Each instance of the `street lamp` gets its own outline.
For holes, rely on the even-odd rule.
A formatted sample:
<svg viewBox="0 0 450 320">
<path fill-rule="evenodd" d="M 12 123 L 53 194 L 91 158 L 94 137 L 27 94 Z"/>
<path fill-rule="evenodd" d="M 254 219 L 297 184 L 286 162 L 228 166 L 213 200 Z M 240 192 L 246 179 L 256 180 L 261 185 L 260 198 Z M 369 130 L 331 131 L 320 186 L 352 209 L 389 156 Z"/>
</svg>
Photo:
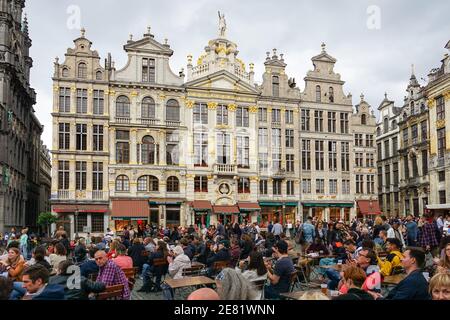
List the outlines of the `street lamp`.
<svg viewBox="0 0 450 320">
<path fill-rule="evenodd" d="M 78 218 L 79 212 L 78 207 L 75 211 L 75 237 L 78 238 Z"/>
</svg>

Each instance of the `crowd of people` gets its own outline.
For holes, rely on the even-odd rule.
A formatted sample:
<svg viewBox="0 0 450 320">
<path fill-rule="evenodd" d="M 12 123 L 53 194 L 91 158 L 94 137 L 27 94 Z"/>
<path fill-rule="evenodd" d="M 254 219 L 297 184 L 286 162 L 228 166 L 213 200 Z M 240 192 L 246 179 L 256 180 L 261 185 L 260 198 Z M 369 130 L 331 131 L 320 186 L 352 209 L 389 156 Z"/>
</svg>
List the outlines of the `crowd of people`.
<svg viewBox="0 0 450 320">
<path fill-rule="evenodd" d="M 297 288 L 300 282 L 312 284 L 312 276 L 318 275 L 314 282 L 338 300 L 368 300 L 379 299 L 396 300 L 425 299 L 450 300 L 450 235 L 448 231 L 450 217 L 408 216 L 400 219 L 378 216 L 374 219 L 354 219 L 347 224 L 342 221 L 323 221 L 309 216 L 304 222 L 282 224 L 278 221 L 272 221 L 264 228 L 250 222 L 195 226 L 165 228 L 148 226 L 136 230 L 130 226 L 118 234 L 108 229 L 104 236 L 70 239 L 62 227 L 56 231 L 51 239 L 41 240 L 25 228 L 18 232 L 14 229 L 0 238 L 0 246 L 6 249 L 0 256 L 0 299 L 25 300 L 92 299 L 109 287 L 122 284 L 120 299 L 129 300 L 133 289 L 124 271 L 134 268 L 138 277 L 142 278 L 142 286 L 134 290 L 147 293 L 160 292 L 166 300 L 174 299 L 176 292 L 166 283 L 166 279 L 180 279 L 191 276 L 186 272 L 196 265 L 203 266 L 198 273 L 215 280 L 214 288 L 202 288 L 191 293 L 187 299 L 251 300 L 256 299 L 282 299 L 284 294 Z M 307 288 L 301 299 L 331 299 L 324 293 Z M 404 278 L 389 290 L 383 287 L 385 278 L 398 274 Z M 74 286 L 73 277 L 76 267 L 79 271 L 79 277 Z"/>
</svg>

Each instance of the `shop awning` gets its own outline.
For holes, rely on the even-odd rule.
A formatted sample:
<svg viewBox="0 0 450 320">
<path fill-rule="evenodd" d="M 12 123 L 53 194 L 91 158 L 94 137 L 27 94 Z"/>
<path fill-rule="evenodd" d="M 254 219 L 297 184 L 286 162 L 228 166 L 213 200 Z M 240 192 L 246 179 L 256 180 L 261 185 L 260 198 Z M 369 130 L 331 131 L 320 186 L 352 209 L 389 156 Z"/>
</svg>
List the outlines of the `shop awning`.
<svg viewBox="0 0 450 320">
<path fill-rule="evenodd" d="M 124 220 L 131 218 L 136 218 L 149 219 L 149 204 L 148 200 L 132 200 L 129 199 L 125 200 L 112 200 L 112 211 L 111 218 L 116 219 L 120 218 L 124 218 Z"/>
<path fill-rule="evenodd" d="M 282 202 L 278 202 L 262 201 L 264 202 L 259 202 L 259 205 L 262 206 L 267 206 L 282 207 L 283 205 L 283 203 Z"/>
<path fill-rule="evenodd" d="M 344 203 L 346 202 L 322 202 L 324 203 L 316 202 L 302 202 L 303 207 L 345 207 L 351 208 L 355 205 L 354 204 L 353 202 Z"/>
<path fill-rule="evenodd" d="M 196 200 L 192 202 L 191 205 L 195 212 L 196 211 L 204 211 L 208 210 L 212 211 L 212 206 L 210 202 L 211 201 L 203 200 Z"/>
<path fill-rule="evenodd" d="M 374 201 L 366 200 L 357 200 L 357 205 L 361 214 L 366 215 L 375 215 L 380 214 L 382 213 L 380 209 L 378 200 L 372 200 Z"/>
<path fill-rule="evenodd" d="M 234 205 L 230 205 L 232 206 L 213 206 L 213 212 L 216 214 L 236 214 L 240 213 L 238 206 Z"/>
<path fill-rule="evenodd" d="M 108 205 L 91 205 L 87 204 L 83 205 L 79 204 L 81 205 L 54 205 L 52 209 L 53 212 L 60 213 L 74 213 L 77 209 L 79 213 L 104 213 L 108 212 Z"/>
<path fill-rule="evenodd" d="M 244 202 L 238 202 L 238 206 L 241 211 L 256 211 L 261 210 L 261 208 L 258 203 Z"/>
</svg>

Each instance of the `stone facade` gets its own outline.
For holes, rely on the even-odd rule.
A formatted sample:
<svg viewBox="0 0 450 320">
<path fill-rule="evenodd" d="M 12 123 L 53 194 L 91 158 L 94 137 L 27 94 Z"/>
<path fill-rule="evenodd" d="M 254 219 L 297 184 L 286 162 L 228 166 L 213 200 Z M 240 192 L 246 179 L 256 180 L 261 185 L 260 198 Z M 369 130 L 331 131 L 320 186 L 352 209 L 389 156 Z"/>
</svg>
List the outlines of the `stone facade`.
<svg viewBox="0 0 450 320">
<path fill-rule="evenodd" d="M 294 78 L 287 77 L 284 56 L 275 50 L 267 53 L 262 85 L 255 85 L 253 64 L 246 65 L 238 56 L 238 46 L 221 35 L 209 42 L 195 64 L 192 55 L 188 56 L 187 70 L 174 74 L 168 65 L 173 52 L 167 42 L 158 42 L 149 28 L 140 40 L 130 39 L 124 47 L 128 57 L 127 66 L 117 71 L 110 54 L 101 67 L 100 58 L 83 30 L 74 47 L 67 50 L 64 62 L 56 58 L 54 71 L 52 209 L 71 233 L 102 233 L 107 226 L 120 230 L 126 224 L 152 223 L 167 226 L 240 221 L 244 219 L 266 225 L 269 220 L 281 219 L 284 224 L 313 214 L 326 219 L 349 219 L 357 214 L 355 200 L 375 197 L 376 176 L 373 167 L 376 160 L 374 140 L 376 124 L 369 105 L 362 98 L 354 113 L 351 95 L 343 92 L 343 82 L 334 70 L 336 60 L 327 53 L 323 44 L 321 54 L 312 58 L 314 69 L 307 74 L 304 92 L 297 87 Z M 364 161 L 356 166 L 354 152 L 363 153 Z M 355 173 L 361 176 L 359 194 L 355 197 L 356 187 Z M 355 144 L 356 134 L 363 142 Z"/>
<path fill-rule="evenodd" d="M 40 163 L 40 138 L 43 128 L 34 114 L 33 106 L 36 101 L 35 91 L 29 86 L 30 72 L 33 62 L 29 54 L 31 43 L 28 33 L 28 27 L 27 18 L 22 15 L 25 4 L 25 0 L 0 0 L 0 145 L 3 151 L 0 155 L 1 175 L 0 198 L 0 231 L 14 227 L 28 226 L 33 230 L 37 228 L 36 221 L 39 210 L 40 189 L 39 185 Z"/>
</svg>

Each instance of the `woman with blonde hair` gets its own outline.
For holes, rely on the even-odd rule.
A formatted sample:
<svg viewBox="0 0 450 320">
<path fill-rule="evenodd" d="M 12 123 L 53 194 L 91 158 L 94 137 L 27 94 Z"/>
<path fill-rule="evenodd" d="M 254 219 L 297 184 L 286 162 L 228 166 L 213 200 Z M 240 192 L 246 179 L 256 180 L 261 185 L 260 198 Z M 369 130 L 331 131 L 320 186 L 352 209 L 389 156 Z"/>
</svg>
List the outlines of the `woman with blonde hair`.
<svg viewBox="0 0 450 320">
<path fill-rule="evenodd" d="M 8 251 L 7 257 L 5 261 L 0 261 L 0 266 L 4 267 L 4 271 L 8 274 L 9 279 L 13 281 L 22 281 L 22 275 L 25 265 L 25 260 L 21 254 L 19 249 L 15 247 L 11 247 Z"/>
<path fill-rule="evenodd" d="M 429 291 L 431 296 L 433 300 L 450 300 L 450 273 L 439 273 L 437 274 L 431 278 L 429 285 Z"/>
<path fill-rule="evenodd" d="M 445 246 L 442 258 L 437 261 L 436 272 L 437 273 L 450 273 L 450 243 L 449 243 Z"/>
</svg>

